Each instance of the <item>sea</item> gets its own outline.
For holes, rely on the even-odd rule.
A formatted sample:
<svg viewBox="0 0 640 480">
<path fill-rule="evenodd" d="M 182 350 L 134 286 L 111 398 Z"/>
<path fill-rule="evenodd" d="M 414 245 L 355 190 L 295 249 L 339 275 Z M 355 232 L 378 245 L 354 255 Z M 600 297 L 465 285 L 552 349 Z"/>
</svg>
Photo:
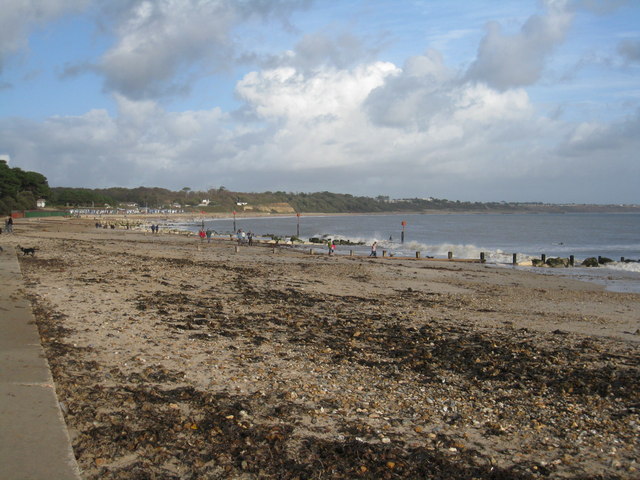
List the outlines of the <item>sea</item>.
<svg viewBox="0 0 640 480">
<path fill-rule="evenodd" d="M 640 293 L 640 213 L 490 214 L 455 214 L 304 215 L 207 219 L 193 223 L 183 223 L 176 227 L 196 232 L 203 226 L 221 234 L 229 234 L 238 229 L 254 232 L 256 238 L 281 237 L 283 242 L 295 235 L 306 241 L 313 238 L 320 239 L 325 243 L 330 239 L 347 241 L 358 245 L 338 245 L 336 254 L 348 255 L 352 249 L 356 255 L 368 255 L 372 242 L 378 242 L 378 252 L 386 251 L 387 255 L 415 257 L 417 251 L 423 257 L 447 258 L 450 254 L 459 259 L 479 259 L 482 252 L 487 263 L 552 275 L 563 275 L 600 284 L 611 291 Z M 513 253 L 520 263 L 544 255 L 548 258 L 574 256 L 576 266 L 568 268 L 548 268 L 513 266 Z M 614 261 L 600 267 L 581 267 L 580 262 L 589 257 L 605 257 Z M 318 245 L 317 250 L 327 249 L 322 245 Z"/>
</svg>

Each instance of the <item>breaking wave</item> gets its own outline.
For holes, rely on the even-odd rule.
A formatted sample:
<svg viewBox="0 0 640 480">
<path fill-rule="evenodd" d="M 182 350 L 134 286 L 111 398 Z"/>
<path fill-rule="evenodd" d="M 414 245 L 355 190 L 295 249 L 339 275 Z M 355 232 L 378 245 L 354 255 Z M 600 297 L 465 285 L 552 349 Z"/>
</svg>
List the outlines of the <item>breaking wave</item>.
<svg viewBox="0 0 640 480">
<path fill-rule="evenodd" d="M 614 262 L 604 265 L 604 268 L 612 270 L 629 272 L 640 273 L 640 262 Z"/>
</svg>

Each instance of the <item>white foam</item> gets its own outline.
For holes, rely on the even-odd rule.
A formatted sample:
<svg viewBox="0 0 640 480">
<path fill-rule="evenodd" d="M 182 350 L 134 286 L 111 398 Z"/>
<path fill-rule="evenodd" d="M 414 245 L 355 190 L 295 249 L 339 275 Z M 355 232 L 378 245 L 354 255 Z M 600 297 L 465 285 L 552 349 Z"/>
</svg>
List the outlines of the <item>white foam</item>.
<svg viewBox="0 0 640 480">
<path fill-rule="evenodd" d="M 605 268 L 618 271 L 622 271 L 640 273 L 640 262 L 612 262 L 604 265 Z"/>
</svg>

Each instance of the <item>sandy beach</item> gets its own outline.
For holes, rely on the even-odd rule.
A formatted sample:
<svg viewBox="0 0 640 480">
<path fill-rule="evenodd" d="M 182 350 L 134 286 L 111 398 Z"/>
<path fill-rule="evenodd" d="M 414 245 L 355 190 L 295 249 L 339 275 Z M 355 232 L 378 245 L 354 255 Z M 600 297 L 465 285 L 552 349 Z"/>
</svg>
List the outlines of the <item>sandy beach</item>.
<svg viewBox="0 0 640 480">
<path fill-rule="evenodd" d="M 20 256 L 25 283 L 24 293 L 31 301 L 76 455 L 85 479 L 352 479 L 434 478 L 449 479 L 625 479 L 640 478 L 640 294 L 606 292 L 597 285 L 481 264 L 421 260 L 318 255 L 264 245 L 238 248 L 231 241 L 202 242 L 195 237 L 118 229 L 95 229 L 93 219 L 52 219 L 16 222 L 14 235 L 0 235 L 4 256 L 18 245 L 38 248 L 34 256 Z"/>
</svg>

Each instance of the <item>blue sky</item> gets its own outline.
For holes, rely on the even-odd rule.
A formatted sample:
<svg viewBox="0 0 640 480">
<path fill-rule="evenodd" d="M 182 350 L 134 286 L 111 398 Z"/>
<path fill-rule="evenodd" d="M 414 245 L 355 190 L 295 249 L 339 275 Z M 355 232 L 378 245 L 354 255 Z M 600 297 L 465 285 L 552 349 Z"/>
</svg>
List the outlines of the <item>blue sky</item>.
<svg viewBox="0 0 640 480">
<path fill-rule="evenodd" d="M 30 0 L 5 0 L 0 15 L 0 156 L 19 168 L 44 173 L 52 186 L 97 187 L 124 186 L 207 189 L 223 186 L 230 190 L 311 192 L 325 190 L 371 196 L 432 197 L 477 201 L 543 201 L 561 203 L 640 203 L 640 23 L 640 2 L 619 0 L 458 0 Z"/>
</svg>

